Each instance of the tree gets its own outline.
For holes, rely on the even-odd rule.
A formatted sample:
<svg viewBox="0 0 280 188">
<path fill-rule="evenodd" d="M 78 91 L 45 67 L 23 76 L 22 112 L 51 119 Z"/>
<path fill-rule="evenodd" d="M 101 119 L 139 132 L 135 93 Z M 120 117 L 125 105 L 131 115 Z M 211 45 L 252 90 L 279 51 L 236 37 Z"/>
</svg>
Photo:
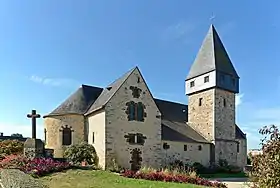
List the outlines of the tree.
<svg viewBox="0 0 280 188">
<path fill-rule="evenodd" d="M 75 164 L 81 164 L 81 162 L 86 161 L 88 164 L 93 165 L 91 164 L 97 165 L 98 163 L 98 158 L 94 147 L 91 145 L 85 142 L 80 143 L 75 145 L 72 145 L 66 149 L 63 156 Z"/>
<path fill-rule="evenodd" d="M 265 136 L 261 141 L 262 150 L 262 154 L 254 156 L 253 158 L 252 165 L 252 177 L 255 182 L 256 186 L 256 187 L 265 188 L 273 188 L 280 187 L 280 134 L 279 129 L 274 125 L 270 125 L 272 126 L 266 126 L 261 129 L 260 129 L 259 133 Z"/>
<path fill-rule="evenodd" d="M 23 135 L 18 133 L 15 133 L 11 135 L 12 137 L 23 138 Z"/>
</svg>

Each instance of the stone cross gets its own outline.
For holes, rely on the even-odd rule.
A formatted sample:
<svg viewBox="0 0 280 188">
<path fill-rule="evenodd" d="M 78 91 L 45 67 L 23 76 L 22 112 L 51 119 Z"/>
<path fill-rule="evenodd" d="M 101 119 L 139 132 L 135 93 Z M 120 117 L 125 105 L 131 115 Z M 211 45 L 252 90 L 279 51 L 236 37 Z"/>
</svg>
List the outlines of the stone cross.
<svg viewBox="0 0 280 188">
<path fill-rule="evenodd" d="M 36 118 L 40 118 L 41 117 L 40 114 L 36 114 L 36 110 L 32 110 L 32 113 L 27 115 L 27 117 L 32 119 L 32 138 L 35 139 L 36 139 Z"/>
</svg>

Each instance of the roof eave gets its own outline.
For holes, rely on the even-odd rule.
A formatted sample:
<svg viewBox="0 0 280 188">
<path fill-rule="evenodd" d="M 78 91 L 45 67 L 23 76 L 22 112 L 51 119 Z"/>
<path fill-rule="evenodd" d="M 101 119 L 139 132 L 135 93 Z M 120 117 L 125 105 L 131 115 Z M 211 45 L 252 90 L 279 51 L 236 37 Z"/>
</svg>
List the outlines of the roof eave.
<svg viewBox="0 0 280 188">
<path fill-rule="evenodd" d="M 82 115 L 83 117 L 83 114 L 77 113 L 60 113 L 58 114 L 52 114 L 44 115 L 43 118 L 51 117 L 58 116 L 71 115 Z"/>
<path fill-rule="evenodd" d="M 90 115 L 95 112 L 101 110 L 105 108 L 106 104 L 104 105 L 102 105 L 102 106 L 95 109 L 91 111 L 84 114 L 86 116 Z"/>
</svg>

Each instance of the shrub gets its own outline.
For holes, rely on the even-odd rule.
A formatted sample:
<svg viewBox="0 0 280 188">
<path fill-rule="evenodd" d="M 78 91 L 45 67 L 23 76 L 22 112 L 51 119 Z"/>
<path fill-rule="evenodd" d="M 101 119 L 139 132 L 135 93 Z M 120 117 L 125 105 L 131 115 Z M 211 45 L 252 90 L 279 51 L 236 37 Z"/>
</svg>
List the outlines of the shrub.
<svg viewBox="0 0 280 188">
<path fill-rule="evenodd" d="M 111 172 L 117 172 L 118 173 L 122 171 L 123 170 L 120 165 L 118 165 L 116 158 L 110 158 L 112 159 L 108 161 L 106 169 L 110 171 Z"/>
<path fill-rule="evenodd" d="M 84 142 L 74 145 L 71 146 L 65 150 L 64 157 L 68 159 L 70 161 L 75 164 L 81 164 L 81 162 L 85 161 L 89 164 L 92 165 L 97 165 L 98 163 L 98 158 L 94 147 L 91 145 L 85 142 Z"/>
<path fill-rule="evenodd" d="M 42 183 L 28 175 L 21 171 L 17 169 L 5 169 L 1 170 L 1 180 L 4 187 L 15 188 L 45 188 L 48 187 L 42 184 Z"/>
<path fill-rule="evenodd" d="M 5 141 L 0 141 L 0 155 L 3 156 L 14 154 L 21 154 L 23 153 L 24 143 L 16 140 L 3 140 Z"/>
<path fill-rule="evenodd" d="M 251 177 L 255 182 L 255 187 L 262 187 L 271 188 L 280 187 L 280 136 L 279 129 L 274 125 L 270 125 L 272 126 L 265 126 L 261 129 L 260 129 L 259 133 L 265 136 L 263 140 L 261 141 L 262 149 L 262 154 L 253 157 L 252 164 L 252 168 Z"/>
<path fill-rule="evenodd" d="M 18 169 L 34 177 L 38 177 L 55 172 L 63 171 L 64 170 L 70 168 L 70 164 L 67 162 L 62 162 L 56 161 L 50 158 L 47 159 L 43 158 L 28 159 L 22 156 L 18 155 L 10 155 L 3 159 L 0 163 L 0 168 L 5 169 Z"/>
<path fill-rule="evenodd" d="M 196 177 L 192 177 L 185 174 L 178 174 L 170 173 L 166 173 L 163 171 L 154 172 L 156 171 L 150 171 L 144 172 L 146 171 L 141 171 L 135 172 L 130 170 L 126 170 L 123 174 L 122 172 L 122 176 L 129 178 L 142 179 L 156 181 L 174 182 L 181 183 L 188 183 L 205 186 L 212 187 L 224 188 L 228 187 L 226 185 L 219 182 L 212 182 L 202 178 Z"/>
</svg>

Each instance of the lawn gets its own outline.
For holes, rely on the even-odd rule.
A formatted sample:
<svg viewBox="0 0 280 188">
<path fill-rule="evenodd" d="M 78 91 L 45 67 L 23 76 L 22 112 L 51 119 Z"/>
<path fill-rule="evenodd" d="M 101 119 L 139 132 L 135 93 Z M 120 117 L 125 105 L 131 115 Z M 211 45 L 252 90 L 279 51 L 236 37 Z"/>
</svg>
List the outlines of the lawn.
<svg viewBox="0 0 280 188">
<path fill-rule="evenodd" d="M 149 181 L 145 180 L 140 180 L 125 178 L 115 174 L 104 171 L 79 170 L 78 170 L 69 170 L 66 172 L 53 174 L 39 179 L 43 181 L 43 183 L 47 185 L 51 188 L 109 188 L 203 188 L 200 186 L 189 184 L 184 184 L 164 182 Z"/>
<path fill-rule="evenodd" d="M 243 172 L 239 172 L 241 173 L 221 173 L 205 174 L 199 174 L 200 177 L 205 178 L 244 178 L 249 177 Z"/>
</svg>

